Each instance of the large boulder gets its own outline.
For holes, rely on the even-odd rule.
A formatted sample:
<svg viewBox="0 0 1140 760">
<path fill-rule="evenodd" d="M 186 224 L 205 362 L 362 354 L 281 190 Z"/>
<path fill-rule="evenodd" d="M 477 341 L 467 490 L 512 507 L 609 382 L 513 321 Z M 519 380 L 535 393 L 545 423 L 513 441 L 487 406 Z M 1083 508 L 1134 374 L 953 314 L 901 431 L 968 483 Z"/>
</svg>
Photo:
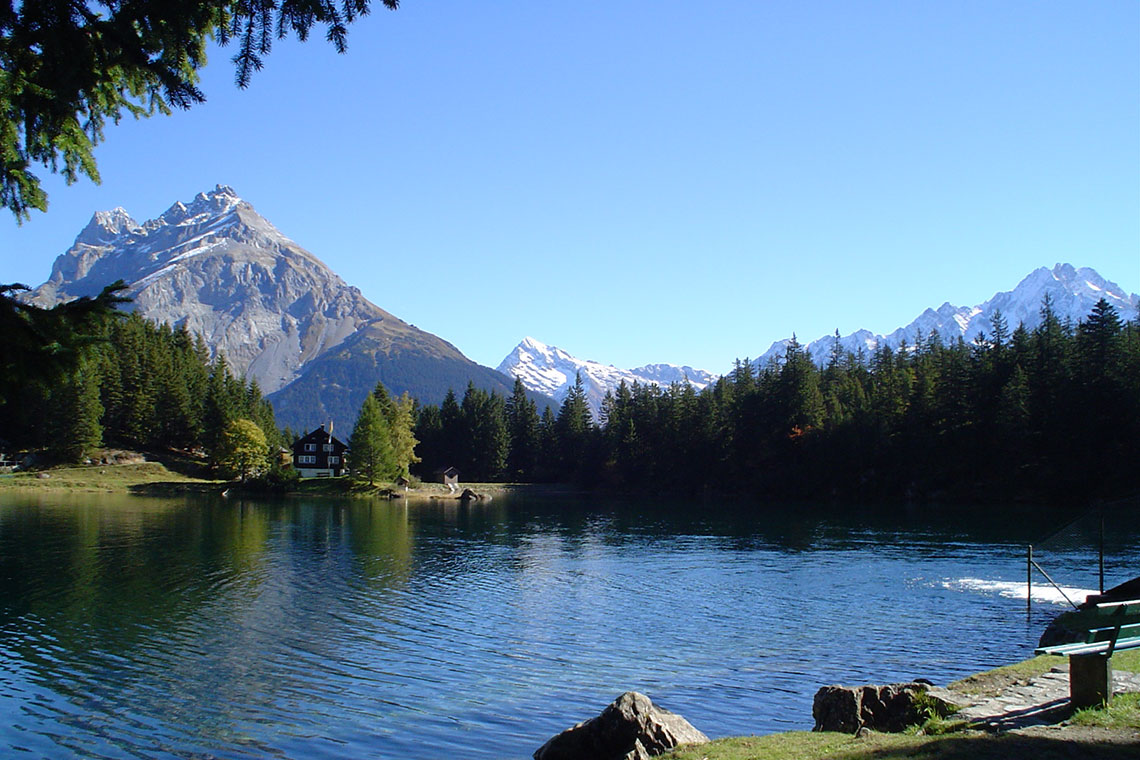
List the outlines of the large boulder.
<svg viewBox="0 0 1140 760">
<path fill-rule="evenodd" d="M 578 724 L 554 736 L 534 753 L 534 760 L 643 760 L 670 750 L 681 744 L 705 743 L 710 739 L 681 716 L 655 706 L 647 696 L 636 692 L 626 692 L 595 717 Z"/>
<path fill-rule="evenodd" d="M 919 724 L 931 717 L 945 717 L 961 707 L 947 691 L 918 682 L 879 685 L 869 685 L 856 687 L 828 686 L 818 690 L 813 701 L 813 717 L 815 721 L 814 731 L 832 731 L 854 734 L 863 728 L 885 732 L 901 732 L 909 726 Z"/>
</svg>

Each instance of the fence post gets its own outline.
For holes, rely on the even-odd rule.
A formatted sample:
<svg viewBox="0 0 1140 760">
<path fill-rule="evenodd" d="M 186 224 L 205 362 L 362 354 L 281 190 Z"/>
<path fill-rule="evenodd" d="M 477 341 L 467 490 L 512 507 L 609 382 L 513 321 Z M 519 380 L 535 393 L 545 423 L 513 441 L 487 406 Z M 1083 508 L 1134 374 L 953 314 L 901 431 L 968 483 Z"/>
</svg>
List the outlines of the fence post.
<svg viewBox="0 0 1140 760">
<path fill-rule="evenodd" d="M 1031 603 L 1032 581 L 1033 553 L 1033 549 L 1032 545 L 1029 545 L 1027 551 L 1027 617 L 1031 616 Z"/>
<path fill-rule="evenodd" d="M 1099 508 L 1099 594 L 1104 595 L 1104 504 L 1101 500 Z"/>
</svg>

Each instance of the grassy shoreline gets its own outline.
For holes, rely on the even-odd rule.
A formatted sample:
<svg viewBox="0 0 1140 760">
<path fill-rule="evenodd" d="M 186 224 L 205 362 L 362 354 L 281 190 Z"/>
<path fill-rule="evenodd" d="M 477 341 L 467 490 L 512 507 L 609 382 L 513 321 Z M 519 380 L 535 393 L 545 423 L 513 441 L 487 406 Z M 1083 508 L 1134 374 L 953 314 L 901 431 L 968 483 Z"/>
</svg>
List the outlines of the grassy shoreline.
<svg viewBox="0 0 1140 760">
<path fill-rule="evenodd" d="M 995 760 L 1007 758 L 1032 758 L 1036 760 L 1120 760 L 1140 756 L 1140 695 L 1117 696 L 1108 708 L 1079 711 L 1063 724 L 998 734 L 956 725 L 950 720 L 896 734 L 876 733 L 860 736 L 830 732 L 791 731 L 766 735 L 721 738 L 707 744 L 686 746 L 660 757 L 670 760 L 897 760 L 904 758 L 930 758 L 934 760 Z M 993 696 L 1013 684 L 1066 665 L 1065 657 L 1041 656 L 979 673 L 949 684 L 949 690 L 972 696 Z M 1114 670 L 1140 673 L 1140 650 L 1118 653 L 1113 659 Z"/>
<path fill-rule="evenodd" d="M 155 459 L 125 463 L 59 466 L 22 472 L 0 474 L 0 489 L 27 492 L 84 493 L 116 493 L 165 496 L 230 492 L 230 495 L 377 499 L 382 498 L 411 502 L 457 502 L 462 491 L 468 488 L 483 496 L 492 497 L 513 494 L 556 496 L 578 493 L 572 487 L 555 484 L 498 483 L 463 483 L 455 493 L 439 483 L 417 483 L 406 490 L 392 483 L 384 483 L 371 487 L 360 487 L 345 477 L 301 480 L 285 491 L 269 491 L 227 480 L 212 478 L 202 463 L 183 457 L 159 457 Z"/>
<path fill-rule="evenodd" d="M 30 492 L 100 493 L 136 493 L 149 486 L 170 486 L 171 492 L 188 493 L 219 492 L 227 486 L 227 482 L 184 473 L 155 460 L 122 464 L 60 466 L 45 469 L 0 475 L 0 489 Z"/>
</svg>

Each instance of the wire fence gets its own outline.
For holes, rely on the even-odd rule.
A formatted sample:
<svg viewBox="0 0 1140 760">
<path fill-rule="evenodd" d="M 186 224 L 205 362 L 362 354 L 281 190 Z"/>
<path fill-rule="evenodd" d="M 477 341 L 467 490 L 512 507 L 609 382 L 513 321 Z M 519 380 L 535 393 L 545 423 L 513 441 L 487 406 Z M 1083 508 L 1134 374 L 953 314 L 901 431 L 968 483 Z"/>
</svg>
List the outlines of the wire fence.
<svg viewBox="0 0 1140 760">
<path fill-rule="evenodd" d="M 1027 549 L 1027 612 L 1031 607 L 1035 580 L 1052 588 L 1075 608 L 1090 594 L 1103 594 L 1105 590 L 1139 574 L 1140 570 L 1134 563 L 1136 539 L 1140 534 L 1140 495 L 1127 498 L 1097 502 L 1083 514 Z"/>
</svg>

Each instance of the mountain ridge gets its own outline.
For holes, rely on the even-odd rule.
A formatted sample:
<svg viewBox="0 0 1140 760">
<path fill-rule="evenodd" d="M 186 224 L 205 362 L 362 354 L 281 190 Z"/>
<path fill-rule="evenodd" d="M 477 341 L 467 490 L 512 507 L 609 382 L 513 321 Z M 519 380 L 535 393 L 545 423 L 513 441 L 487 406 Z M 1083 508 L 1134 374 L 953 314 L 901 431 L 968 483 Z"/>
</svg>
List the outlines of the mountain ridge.
<svg viewBox="0 0 1140 760">
<path fill-rule="evenodd" d="M 1000 311 L 1011 332 L 1021 323 L 1029 330 L 1040 324 L 1040 309 L 1046 293 L 1053 299 L 1053 309 L 1060 318 L 1078 322 L 1086 317 L 1099 298 L 1103 297 L 1116 308 L 1122 320 L 1135 319 L 1140 311 L 1140 296 L 1128 293 L 1089 267 L 1077 268 L 1067 263 L 1058 263 L 1051 269 L 1043 266 L 1030 272 L 1012 290 L 999 292 L 983 303 L 970 307 L 953 306 L 949 301 L 936 308 L 927 308 L 909 324 L 886 334 L 876 334 L 863 328 L 839 338 L 839 346 L 845 351 L 870 353 L 882 344 L 896 349 L 905 342 L 910 345 L 936 331 L 945 342 L 961 337 L 969 343 L 982 333 L 989 334 L 995 313 Z M 803 347 L 816 364 L 825 364 L 835 345 L 836 339 L 834 334 L 815 339 Z M 786 338 L 775 342 L 752 363 L 759 367 L 782 358 L 792 338 Z"/>
<path fill-rule="evenodd" d="M 96 212 L 70 248 L 55 260 L 50 278 L 30 294 L 29 301 L 44 306 L 95 293 L 120 278 L 128 283 L 126 308 L 152 320 L 201 333 L 213 355 L 224 353 L 234 370 L 255 379 L 277 410 L 280 423 L 305 429 L 333 418 L 351 424 L 365 396 L 383 376 L 399 382 L 385 383 L 395 395 L 406 391 L 426 404 L 443 400 L 442 384 L 461 392 L 469 382 L 507 396 L 513 381 L 468 359 L 453 345 L 402 320 L 369 301 L 358 288 L 348 285 L 316 256 L 294 243 L 227 185 L 219 185 L 185 203 L 177 201 L 161 215 L 140 224 L 123 208 Z M 415 371 L 397 366 L 402 362 L 414 363 Z"/>
<path fill-rule="evenodd" d="M 717 375 L 692 367 L 661 363 L 625 370 L 590 360 L 582 360 L 557 347 L 545 344 L 529 336 L 523 339 L 496 368 L 500 373 L 521 379 L 527 389 L 547 395 L 561 402 L 580 374 L 587 401 L 595 420 L 599 419 L 602 401 L 607 391 L 615 390 L 621 382 L 645 384 L 668 385 L 674 382 L 688 382 L 698 391 L 717 379 Z"/>
<path fill-rule="evenodd" d="M 862 328 L 838 339 L 843 351 L 870 353 L 883 344 L 896 348 L 936 332 L 945 340 L 956 340 L 960 336 L 968 341 L 991 329 L 991 321 L 996 311 L 1001 311 L 1011 331 L 1021 322 L 1031 329 L 1039 323 L 1041 302 L 1047 292 L 1053 299 L 1053 308 L 1060 318 L 1077 322 L 1086 317 L 1098 299 L 1103 296 L 1118 310 L 1122 319 L 1134 319 L 1140 311 L 1140 296 L 1128 293 L 1090 268 L 1058 263 L 1051 269 L 1042 266 L 1030 273 L 1011 291 L 999 292 L 983 303 L 970 307 L 955 306 L 948 301 L 936 308 L 927 308 L 909 324 L 886 334 L 876 334 Z M 576 357 L 561 349 L 527 336 L 497 366 L 499 372 L 520 378 L 528 389 L 544 393 L 561 402 L 580 371 L 588 401 L 596 420 L 605 392 L 615 390 L 621 381 L 667 385 L 675 381 L 690 382 L 698 391 L 720 377 L 715 373 L 672 364 L 660 364 L 625 370 Z M 817 364 L 825 364 L 835 346 L 835 335 L 826 335 L 803 347 Z M 758 368 L 782 358 L 793 337 L 776 341 L 752 363 Z"/>
</svg>

